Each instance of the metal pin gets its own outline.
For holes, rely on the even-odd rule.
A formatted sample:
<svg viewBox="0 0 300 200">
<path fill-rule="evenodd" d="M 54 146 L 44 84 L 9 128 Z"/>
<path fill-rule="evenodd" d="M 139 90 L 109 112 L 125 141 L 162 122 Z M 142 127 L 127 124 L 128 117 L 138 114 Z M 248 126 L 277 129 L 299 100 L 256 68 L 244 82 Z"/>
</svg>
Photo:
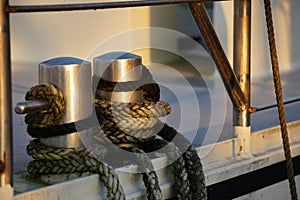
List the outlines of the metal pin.
<svg viewBox="0 0 300 200">
<path fill-rule="evenodd" d="M 46 100 L 28 100 L 30 101 L 18 102 L 16 105 L 14 109 L 17 114 L 24 114 L 33 113 L 45 110 L 49 107 L 49 102 Z"/>
</svg>

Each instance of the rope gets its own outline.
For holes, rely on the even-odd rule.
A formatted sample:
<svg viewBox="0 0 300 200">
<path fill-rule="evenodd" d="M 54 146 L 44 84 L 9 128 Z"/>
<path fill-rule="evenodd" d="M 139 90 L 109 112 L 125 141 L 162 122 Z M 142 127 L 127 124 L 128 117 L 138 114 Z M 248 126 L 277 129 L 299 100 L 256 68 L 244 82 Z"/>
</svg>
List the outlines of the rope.
<svg viewBox="0 0 300 200">
<path fill-rule="evenodd" d="M 112 200 L 121 200 L 125 199 L 125 194 L 116 174 L 110 166 L 102 162 L 100 162 L 89 152 L 84 148 L 57 148 L 45 146 L 40 144 L 37 139 L 31 141 L 27 147 L 27 153 L 35 159 L 28 164 L 27 168 L 28 172 L 34 176 L 38 176 L 46 174 L 54 174 L 77 173 L 83 173 L 85 172 L 98 173 L 101 181 L 102 181 L 107 189 L 107 197 Z M 104 156 L 106 152 L 104 148 L 103 151 L 98 151 Z"/>
<path fill-rule="evenodd" d="M 27 148 L 27 153 L 35 159 L 28 164 L 28 172 L 34 176 L 39 176 L 44 174 L 81 173 L 88 172 L 99 173 L 100 179 L 107 188 L 107 197 L 110 199 L 125 199 L 125 194 L 120 184 L 117 176 L 107 164 L 97 161 L 88 151 L 82 148 L 77 149 L 71 148 L 55 148 L 41 145 L 38 140 L 32 140 Z M 164 112 L 156 110 L 160 104 L 165 106 L 167 110 L 171 108 L 166 103 L 151 104 L 142 104 L 150 110 L 138 109 L 137 105 L 132 105 L 132 111 L 135 111 L 135 116 L 141 116 L 138 118 L 125 118 L 120 115 L 116 118 L 107 119 L 100 124 L 104 127 L 106 135 L 113 132 L 117 138 L 123 138 L 123 143 L 142 142 L 147 141 L 147 137 L 144 140 L 145 132 L 153 136 L 153 131 L 144 131 L 152 127 L 157 121 L 157 116 L 163 116 Z M 32 87 L 26 94 L 26 100 L 42 99 L 46 99 L 50 102 L 50 107 L 46 113 L 41 112 L 27 115 L 25 120 L 30 130 L 33 127 L 36 131 L 45 128 L 50 129 L 57 124 L 59 120 L 63 115 L 58 115 L 60 111 L 64 110 L 64 105 L 63 95 L 61 91 L 51 84 L 41 85 Z M 146 167 L 145 163 L 148 163 L 147 167 L 142 175 L 147 191 L 147 199 L 161 199 L 161 191 L 159 187 L 158 179 L 152 165 L 149 165 L 151 162 L 147 156 L 139 153 L 139 158 L 143 158 L 142 166 Z M 124 133 L 120 127 L 126 130 L 138 134 L 134 136 Z M 140 140 L 136 136 L 143 136 Z M 56 97 L 60 100 L 60 105 Z M 99 158 L 99 152 L 96 158 Z M 104 151 L 102 156 L 107 152 Z M 113 138 L 111 134 L 109 138 Z M 103 115 L 107 117 L 108 115 Z"/>
<path fill-rule="evenodd" d="M 158 117 L 162 116 L 166 116 L 171 111 L 169 104 L 162 102 L 158 102 L 154 103 L 144 101 L 143 103 L 128 104 L 122 103 L 106 102 L 102 99 L 95 99 L 95 106 L 101 129 L 104 130 L 105 135 L 112 140 L 113 143 L 140 143 L 144 142 L 148 140 L 152 140 L 156 135 L 156 130 L 154 127 L 158 121 Z M 160 111 L 157 109 L 160 108 Z"/>
<path fill-rule="evenodd" d="M 185 166 L 185 161 L 181 155 L 182 155 L 178 148 L 172 143 L 170 141 L 167 145 L 167 157 L 172 160 L 177 159 L 171 164 L 171 168 L 173 172 L 174 176 L 175 190 L 176 188 L 177 194 L 177 198 L 185 200 L 186 199 L 190 199 L 190 185 L 188 179 L 188 175 Z"/>
<path fill-rule="evenodd" d="M 171 108 L 169 104 L 165 102 L 160 102 L 144 101 L 141 103 L 122 103 L 116 102 L 112 103 L 98 97 L 96 97 L 95 102 L 95 106 L 97 111 L 102 115 L 106 117 L 110 117 L 110 118 L 122 116 L 124 119 L 125 117 L 136 118 L 162 117 L 166 116 L 171 113 Z"/>
<path fill-rule="evenodd" d="M 69 134 L 76 132 L 81 132 L 79 131 L 85 130 L 91 127 L 98 125 L 98 120 L 95 120 L 93 115 L 91 117 L 75 122 L 73 122 L 65 124 L 54 125 L 45 127 L 33 126 L 29 124 L 28 123 L 27 130 L 28 134 L 33 137 L 36 138 L 42 138 L 58 136 Z"/>
<path fill-rule="evenodd" d="M 134 147 L 133 148 L 129 148 L 126 150 L 129 150 L 131 152 L 137 153 L 138 165 L 141 171 L 143 171 L 142 175 L 143 177 L 143 181 L 145 185 L 147 192 L 146 190 L 147 195 L 147 199 L 152 200 L 157 200 L 162 199 L 161 188 L 160 190 L 158 178 L 156 172 L 155 174 L 154 168 L 151 161 L 148 157 L 146 153 L 141 149 Z"/>
<path fill-rule="evenodd" d="M 181 165 L 181 166 L 175 164 L 174 167 L 180 169 L 185 168 L 187 175 L 187 179 L 189 183 L 188 185 L 181 184 L 181 187 L 186 186 L 187 188 L 183 190 L 190 190 L 191 195 L 191 199 L 195 200 L 200 199 L 198 200 L 203 200 L 207 199 L 207 194 L 205 182 L 205 177 L 203 172 L 202 165 L 200 159 L 197 154 L 196 150 L 192 147 L 189 141 L 183 136 L 172 128 L 167 125 L 157 134 L 166 140 L 156 139 L 150 142 L 144 143 L 142 148 L 147 152 L 161 151 L 159 150 L 164 147 L 168 144 L 173 144 L 168 147 L 168 151 L 173 152 L 178 152 L 177 155 L 173 156 L 169 154 L 167 157 L 170 158 L 177 159 L 175 158 L 183 159 L 185 163 L 185 166 Z M 184 175 L 178 179 L 186 180 L 186 175 Z M 173 140 L 175 136 L 178 137 L 176 140 Z M 176 189 L 180 195 L 180 190 Z M 177 173 L 180 174 L 186 174 L 185 173 Z M 179 148 L 183 150 L 181 151 L 179 149 Z M 176 180 L 179 182 L 181 180 Z M 183 155 L 181 152 L 184 152 Z M 181 143 L 178 145 L 176 144 Z"/>
<path fill-rule="evenodd" d="M 123 143 L 117 145 L 110 145 L 111 143 L 109 140 L 108 142 L 109 145 L 105 145 L 107 153 L 104 159 L 108 161 L 111 166 L 119 167 L 130 164 L 136 164 L 141 172 L 143 182 L 146 188 L 146 193 L 147 199 L 152 200 L 157 200 L 162 199 L 161 188 L 160 190 L 158 178 L 151 161 L 147 154 L 140 148 L 136 146 L 129 146 Z M 118 147 L 119 147 L 126 151 L 132 152 L 133 154 L 126 155 L 126 157 L 122 159 L 113 159 L 119 156 L 120 151 L 119 151 Z M 98 133 L 94 139 L 102 143 L 107 143 L 107 139 L 102 132 L 102 135 Z"/>
<path fill-rule="evenodd" d="M 142 143 L 144 142 L 153 140 L 155 137 L 155 136 L 147 138 L 140 137 L 140 138 L 137 136 L 142 135 L 153 135 L 153 130 L 147 129 L 149 130 L 142 130 L 132 131 L 130 135 L 117 128 L 116 124 L 109 124 L 112 126 L 105 126 L 105 124 L 101 124 L 100 126 L 103 131 L 104 129 L 104 132 L 105 136 L 111 140 L 114 144 L 127 143 L 135 144 Z M 132 135 L 135 134 L 134 136 Z"/>
<path fill-rule="evenodd" d="M 102 111 L 102 105 L 96 106 L 96 112 L 100 117 L 99 121 L 105 135 L 112 140 L 112 142 L 116 144 L 115 138 L 111 138 L 111 134 L 115 133 L 115 137 L 120 140 L 132 146 L 142 145 L 145 141 L 141 141 L 145 138 L 142 138 L 135 136 L 128 138 L 127 131 L 130 131 L 132 136 L 132 131 L 136 131 L 141 130 L 145 131 L 150 130 L 153 137 L 156 132 L 154 126 L 157 124 L 159 116 L 165 116 L 165 113 L 170 111 L 170 106 L 165 103 L 161 102 L 154 104 L 146 101 L 142 104 L 128 105 L 126 106 L 132 109 L 124 109 L 128 111 L 122 112 L 124 108 L 123 104 L 119 103 L 110 102 L 109 106 L 105 103 L 104 107 L 106 111 Z M 176 160 L 170 165 L 174 175 L 174 181 L 178 199 L 190 199 L 190 192 L 188 176 L 185 166 L 185 162 L 176 146 L 171 143 L 167 143 L 167 157 L 172 160 Z M 151 169 L 143 167 L 149 173 L 143 173 L 143 180 L 147 190 L 148 199 L 156 199 L 156 197 L 161 196 L 159 187 L 155 172 Z M 158 112 L 153 105 L 160 105 L 165 105 L 160 108 L 166 108 L 164 112 L 160 111 Z M 153 118 L 154 123 L 147 124 Z M 116 118 L 113 111 L 113 110 L 117 110 Z M 154 138 L 150 138 L 149 141 L 152 142 Z M 103 102 L 103 100 L 98 100 L 98 102 Z M 138 163 L 148 163 L 144 161 Z M 131 140 L 134 137 L 136 141 Z M 106 116 L 109 119 L 105 119 Z M 133 123 L 130 122 L 132 119 Z"/>
<path fill-rule="evenodd" d="M 183 149 L 183 157 L 186 162 L 185 165 L 188 175 L 188 179 L 190 183 L 191 191 L 193 200 L 202 200 L 207 199 L 207 194 L 205 180 L 205 176 L 203 172 L 203 168 L 201 162 L 201 161 L 195 149 L 185 137 L 179 133 L 173 128 L 169 126 L 165 123 L 163 129 L 157 134 L 160 136 L 164 139 L 170 142 L 170 141 L 174 142 L 176 146 L 182 149 Z"/>
<path fill-rule="evenodd" d="M 119 182 L 117 174 L 108 165 L 97 160 L 87 150 L 80 148 L 55 148 L 41 145 L 38 140 L 33 140 L 27 147 L 27 153 L 35 159 L 28 164 L 27 169 L 29 173 L 35 176 L 46 174 L 79 173 L 89 172 L 94 173 L 98 173 L 101 181 L 102 181 L 107 189 L 107 197 L 112 200 L 121 200 L 125 199 L 125 194 L 122 187 Z M 25 121 L 29 127 L 42 128 L 56 126 L 63 115 L 65 108 L 65 104 L 62 91 L 52 84 L 42 84 L 32 87 L 26 94 L 25 100 L 47 99 L 50 105 L 47 112 L 39 112 L 31 114 L 27 114 L 25 117 Z M 99 151 L 98 154 L 103 151 Z"/>
<path fill-rule="evenodd" d="M 278 58 L 276 48 L 275 37 L 272 16 L 271 4 L 270 0 L 264 0 L 265 8 L 265 13 L 268 32 L 268 36 L 271 58 L 273 74 L 273 78 L 275 89 L 276 98 L 278 110 L 280 124 L 282 135 L 284 152 L 286 160 L 286 164 L 288 177 L 291 197 L 294 200 L 298 200 L 296 185 L 295 181 L 294 174 L 292 159 L 290 149 L 289 139 L 288 134 L 285 114 L 281 83 L 280 77 L 279 66 Z"/>
<path fill-rule="evenodd" d="M 165 127 L 159 133 L 160 136 L 170 142 L 171 142 L 175 135 L 180 135 L 180 141 L 177 141 L 176 146 L 182 146 L 182 141 L 184 145 L 182 149 L 183 155 L 173 143 L 168 144 L 167 158 L 173 159 L 177 159 L 171 166 L 174 176 L 175 188 L 178 194 L 178 199 L 189 199 L 190 188 L 191 186 L 192 199 L 207 199 L 207 195 L 205 183 L 205 177 L 203 173 L 202 165 L 197 153 L 188 140 L 181 135 L 174 129 L 158 121 L 153 128 L 157 132 L 156 126 L 158 128 Z M 144 76 L 151 84 L 147 84 L 143 89 L 145 101 L 142 103 L 128 104 L 112 102 L 105 102 L 105 100 L 100 99 L 96 99 L 96 105 L 99 104 L 96 110 L 99 109 L 102 115 L 110 117 L 114 116 L 122 116 L 138 118 L 149 117 L 153 116 L 156 117 L 164 116 L 170 113 L 171 109 L 168 103 L 159 102 L 160 97 L 160 93 L 158 92 L 153 93 L 153 91 L 160 91 L 156 88 L 159 88 L 157 83 L 155 83 L 149 71 L 144 66 Z M 147 141 L 140 141 L 141 145 L 140 148 L 147 149 L 148 152 L 150 145 L 153 151 L 153 148 L 159 149 L 167 143 L 163 140 L 153 140 L 153 138 L 148 141 L 148 149 L 146 147 Z M 108 87 L 109 83 L 105 83 L 105 87 Z M 123 83 L 122 89 L 126 90 Z M 137 146 L 138 141 L 135 141 L 135 145 Z M 110 134 L 104 133 L 109 137 Z M 118 133 L 119 137 L 123 134 Z M 109 130 L 113 129 L 109 126 Z M 121 136 L 117 139 L 123 138 Z M 147 95 L 151 93 L 151 96 Z M 99 90 L 100 83 L 98 87 Z M 102 106 L 102 109 L 99 107 Z"/>
<path fill-rule="evenodd" d="M 157 200 L 162 198 L 161 190 L 159 186 L 159 181 L 151 161 L 145 152 L 150 152 L 155 149 L 155 151 L 165 146 L 167 156 L 172 162 L 171 167 L 174 177 L 175 190 L 177 190 L 177 199 L 207 199 L 205 182 L 201 163 L 196 151 L 186 139 L 174 129 L 166 125 L 159 121 L 159 117 L 167 116 L 171 112 L 171 108 L 169 104 L 164 102 L 160 102 L 159 86 L 154 81 L 148 69 L 143 66 L 144 77 L 141 81 L 146 79 L 146 84 L 138 88 L 143 89 L 144 101 L 137 103 L 126 103 L 110 102 L 96 96 L 95 103 L 95 108 L 100 127 L 100 131 L 96 133 L 92 136 L 93 141 L 93 147 L 91 152 L 84 148 L 57 148 L 45 146 L 40 143 L 38 139 L 31 141 L 27 147 L 27 153 L 35 159 L 28 164 L 28 172 L 35 176 L 47 174 L 62 174 L 69 173 L 78 175 L 86 173 L 98 173 L 101 180 L 107 189 L 107 197 L 110 199 L 125 199 L 125 194 L 116 174 L 108 164 L 99 161 L 94 157 L 103 159 L 112 158 L 108 163 L 118 166 L 129 163 L 123 163 L 119 160 L 113 160 L 113 153 L 118 153 L 118 147 L 135 154 L 135 158 L 130 159 L 131 161 L 135 160 L 140 170 L 142 170 L 142 178 L 146 189 L 147 199 Z M 62 129 L 58 135 L 67 134 L 77 130 L 73 123 L 61 125 L 57 124 L 64 110 L 64 103 L 62 91 L 58 90 L 55 86 L 50 84 L 32 87 L 26 94 L 26 98 L 31 99 L 47 99 L 50 103 L 50 107 L 46 113 L 42 112 L 29 115 L 25 117 L 28 125 L 28 132 L 38 138 L 43 137 L 48 137 L 57 129 Z M 98 84 L 98 89 L 112 90 L 118 84 L 100 80 L 102 84 Z M 121 83 L 121 90 L 130 90 L 138 84 L 135 82 L 127 82 L 127 84 Z M 173 140 L 174 136 L 179 136 L 179 140 Z M 158 133 L 163 139 L 156 138 Z M 41 132 L 47 130 L 47 135 Z M 95 125 L 94 121 L 88 125 Z M 83 130 L 87 126 L 83 124 Z M 112 143 L 117 145 L 108 145 Z"/>
<path fill-rule="evenodd" d="M 26 124 L 30 124 L 30 126 L 42 128 L 40 127 L 47 127 L 55 125 L 57 125 L 59 121 L 64 114 L 65 110 L 65 103 L 62 90 L 56 87 L 55 85 L 51 84 L 42 84 L 33 87 L 26 93 L 25 100 L 34 100 L 45 99 L 49 101 L 49 107 L 47 111 L 45 112 L 38 112 L 30 114 L 25 115 L 25 122 Z"/>
</svg>

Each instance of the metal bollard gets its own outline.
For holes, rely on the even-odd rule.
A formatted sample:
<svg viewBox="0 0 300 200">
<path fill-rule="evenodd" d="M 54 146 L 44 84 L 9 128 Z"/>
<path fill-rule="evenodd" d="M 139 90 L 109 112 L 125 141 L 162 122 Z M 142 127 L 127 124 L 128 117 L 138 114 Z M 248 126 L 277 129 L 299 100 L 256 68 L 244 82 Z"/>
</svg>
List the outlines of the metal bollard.
<svg viewBox="0 0 300 200">
<path fill-rule="evenodd" d="M 55 85 L 63 90 L 64 96 L 66 103 L 66 111 L 64 115 L 59 124 L 64 124 L 74 122 L 90 117 L 93 111 L 92 89 L 91 66 L 90 62 L 84 61 L 76 58 L 66 57 L 59 57 L 61 58 L 56 58 L 43 62 L 39 64 L 39 84 L 46 83 L 51 83 Z"/>
<path fill-rule="evenodd" d="M 91 63 L 80 59 L 69 57 L 59 57 L 43 62 L 39 64 L 39 84 L 46 83 L 51 83 L 62 89 L 66 103 L 66 110 L 64 115 L 59 122 L 60 125 L 79 121 L 90 117 L 93 113 L 92 82 Z M 87 129 L 82 131 L 65 135 L 45 138 L 41 138 L 41 142 L 46 145 L 58 147 L 77 147 L 82 145 L 79 135 L 88 131 Z M 47 102 L 40 101 L 30 101 L 17 103 L 15 110 L 17 113 L 22 114 L 39 111 L 47 109 Z"/>
<path fill-rule="evenodd" d="M 142 65 L 142 58 L 137 55 L 125 52 L 111 52 L 97 57 L 93 59 L 94 71 L 94 75 L 98 80 L 102 79 L 109 82 L 122 83 L 134 81 L 138 81 L 142 79 L 143 72 Z M 123 91 L 108 91 L 97 89 L 96 94 L 103 98 L 113 102 L 139 102 L 143 100 L 143 90 Z"/>
<path fill-rule="evenodd" d="M 94 58 L 94 74 L 99 77 L 99 76 L 104 79 L 111 82 L 121 82 L 136 81 L 141 79 L 142 77 L 142 68 L 140 67 L 142 64 L 142 59 L 140 56 L 133 54 L 125 52 L 111 52 Z M 134 68 L 134 71 L 130 71 L 133 70 Z"/>
</svg>

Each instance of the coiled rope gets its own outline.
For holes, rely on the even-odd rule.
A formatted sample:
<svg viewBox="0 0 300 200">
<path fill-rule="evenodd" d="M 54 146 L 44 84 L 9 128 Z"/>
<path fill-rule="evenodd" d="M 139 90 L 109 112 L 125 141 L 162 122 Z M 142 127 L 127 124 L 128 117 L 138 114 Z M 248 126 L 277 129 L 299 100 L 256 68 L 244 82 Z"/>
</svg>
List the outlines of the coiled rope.
<svg viewBox="0 0 300 200">
<path fill-rule="evenodd" d="M 53 148 L 44 146 L 40 144 L 36 139 L 30 142 L 27 148 L 27 153 L 35 159 L 29 163 L 27 168 L 29 173 L 35 176 L 46 174 L 57 174 L 76 173 L 74 172 L 80 173 L 89 172 L 94 173 L 98 173 L 101 181 L 102 181 L 107 189 L 107 197 L 110 199 L 125 199 L 124 191 L 118 179 L 118 176 L 110 166 L 104 163 L 99 161 L 85 149 L 81 148 L 77 149 L 78 148 Z"/>
<path fill-rule="evenodd" d="M 273 74 L 273 78 L 275 89 L 276 98 L 278 110 L 280 124 L 283 142 L 284 154 L 285 154 L 287 171 L 289 183 L 291 199 L 296 200 L 298 199 L 296 186 L 294 174 L 293 165 L 291 154 L 288 134 L 285 114 L 284 107 L 283 95 L 282 91 L 280 75 L 278 58 L 276 48 L 275 37 L 272 17 L 272 13 L 271 4 L 270 0 L 264 0 L 266 21 L 268 32 L 268 36 L 272 66 Z"/>
<path fill-rule="evenodd" d="M 186 161 L 185 166 L 187 170 L 188 175 L 188 179 L 191 184 L 190 184 L 192 196 L 192 199 L 198 200 L 207 199 L 207 194 L 205 181 L 205 177 L 203 171 L 203 167 L 201 163 L 201 161 L 195 149 L 185 137 L 179 133 L 173 128 L 169 126 L 165 123 L 164 126 L 162 130 L 157 134 L 166 140 L 166 141 L 172 141 L 178 147 L 183 150 L 183 159 Z"/>
<path fill-rule="evenodd" d="M 159 102 L 160 96 L 159 87 L 157 83 L 155 83 L 149 71 L 144 66 L 143 71 L 143 80 L 146 79 L 149 84 L 143 85 L 142 89 L 144 93 L 144 103 L 134 103 L 128 104 L 112 102 L 107 102 L 99 97 L 96 96 L 96 111 L 98 111 L 99 120 L 103 127 L 101 127 L 108 138 L 110 138 L 114 143 L 118 143 L 121 139 L 123 143 L 129 143 L 143 149 L 149 153 L 149 149 L 145 148 L 145 143 L 151 144 L 151 148 L 156 147 L 150 151 L 156 151 L 166 145 L 167 149 L 167 157 L 172 160 L 176 161 L 172 163 L 171 167 L 174 174 L 175 186 L 179 199 L 189 199 L 192 193 L 192 199 L 206 199 L 207 196 L 204 177 L 201 163 L 196 151 L 192 148 L 188 148 L 192 145 L 181 135 L 181 141 L 178 139 L 176 147 L 171 141 L 179 133 L 170 127 L 158 121 L 150 126 L 144 127 L 145 123 L 135 129 L 131 125 L 126 127 L 120 126 L 120 121 L 127 120 L 131 118 L 138 119 L 147 119 L 156 118 L 168 115 L 171 110 L 169 104 L 163 102 Z M 145 131 L 150 130 L 159 135 L 166 140 L 155 141 L 153 137 L 147 138 L 150 140 L 145 140 L 145 138 L 136 138 L 128 137 L 124 131 L 128 131 L 127 128 L 131 131 L 141 130 Z M 121 84 L 123 91 L 127 91 L 133 88 L 137 88 L 138 84 L 131 82 L 132 86 L 125 84 Z M 113 88 L 114 83 L 109 83 L 101 80 L 99 81 L 104 84 L 98 84 L 98 89 L 104 89 L 99 87 L 104 85 L 108 88 Z M 109 121 L 110 125 L 106 130 L 106 124 L 102 121 Z M 185 145 L 180 144 L 182 140 Z M 177 147 L 181 147 L 181 152 Z M 99 106 L 97 102 L 101 102 Z M 110 133 L 118 133 L 114 135 Z M 172 135 L 171 139 L 168 135 Z M 110 120 L 105 120 L 106 117 Z M 197 170 L 194 166 L 198 167 Z M 148 95 L 150 93 L 153 95 Z"/>
<path fill-rule="evenodd" d="M 125 200 L 125 194 L 117 175 L 111 167 L 105 163 L 99 161 L 89 152 L 84 148 L 56 148 L 42 145 L 38 139 L 36 139 L 31 141 L 27 148 L 27 153 L 35 159 L 29 163 L 27 167 L 28 172 L 34 176 L 49 174 L 81 173 L 87 172 L 98 173 L 101 181 L 102 181 L 107 189 L 107 197 L 112 200 L 116 199 Z M 25 100 L 47 99 L 50 105 L 47 112 L 41 112 L 25 115 L 25 121 L 29 126 L 38 127 L 42 127 L 40 128 L 55 126 L 63 115 L 65 108 L 65 104 L 63 98 L 63 92 L 52 84 L 43 84 L 32 87 L 26 94 Z M 104 154 L 106 151 L 97 151 L 100 152 Z"/>
<path fill-rule="evenodd" d="M 99 161 L 94 157 L 101 158 L 109 157 L 109 153 L 113 152 L 111 148 L 121 148 L 127 151 L 135 153 L 137 164 L 142 172 L 143 181 L 146 188 L 147 195 L 147 199 L 161 199 L 162 197 L 157 176 L 151 161 L 146 153 L 158 150 L 163 147 L 167 148 L 166 155 L 171 160 L 176 160 L 170 165 L 174 175 L 174 181 L 178 199 L 207 199 L 205 181 L 201 163 L 196 151 L 186 139 L 174 129 L 159 121 L 159 117 L 168 115 L 171 111 L 170 105 L 164 102 L 160 102 L 159 87 L 153 80 L 149 71 L 144 66 L 144 78 L 152 81 L 151 84 L 147 84 L 142 86 L 145 101 L 140 103 L 126 103 L 109 102 L 96 96 L 95 103 L 95 108 L 101 130 L 93 136 L 94 142 L 94 149 L 90 152 L 84 148 L 55 148 L 42 145 L 38 139 L 31 141 L 27 148 L 27 153 L 35 159 L 28 164 L 28 172 L 35 176 L 46 174 L 79 173 L 79 176 L 85 172 L 98 173 L 107 190 L 107 197 L 110 199 L 125 199 L 125 194 L 116 174 L 108 164 Z M 50 103 L 50 108 L 45 112 L 30 114 L 25 117 L 30 131 L 34 130 L 37 137 L 43 137 L 43 133 L 37 134 L 38 130 L 50 129 L 56 126 L 58 121 L 64 110 L 64 104 L 62 92 L 53 85 L 49 84 L 34 86 L 26 95 L 26 99 L 47 99 Z M 118 146 L 111 147 L 107 145 L 107 139 Z M 130 86 L 124 85 L 124 88 L 134 88 L 137 86 Z M 111 83 L 106 83 L 101 86 L 105 85 L 110 88 Z M 162 139 L 156 138 L 158 134 Z"/>
<path fill-rule="evenodd" d="M 49 102 L 49 106 L 46 112 L 38 112 L 30 114 L 25 115 L 25 122 L 26 124 L 30 124 L 30 126 L 35 127 L 41 128 L 44 127 L 49 127 L 58 124 L 59 121 L 64 114 L 65 110 L 65 103 L 63 95 L 63 91 L 52 84 L 43 84 L 32 87 L 25 95 L 25 100 L 41 100 L 39 99 L 48 100 Z"/>
</svg>

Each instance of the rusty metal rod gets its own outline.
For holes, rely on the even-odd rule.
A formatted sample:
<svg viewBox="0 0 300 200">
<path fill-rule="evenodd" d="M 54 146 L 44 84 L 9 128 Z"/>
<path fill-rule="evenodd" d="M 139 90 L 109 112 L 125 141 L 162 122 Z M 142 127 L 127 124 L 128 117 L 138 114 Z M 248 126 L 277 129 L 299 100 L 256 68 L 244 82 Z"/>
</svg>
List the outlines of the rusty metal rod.
<svg viewBox="0 0 300 200">
<path fill-rule="evenodd" d="M 239 84 L 247 102 L 247 105 L 250 106 L 250 96 L 251 92 L 250 81 L 250 67 L 251 45 L 251 0 L 241 0 L 237 1 L 234 1 L 234 30 L 233 65 L 234 71 L 239 83 Z M 250 126 L 250 113 L 248 109 L 240 110 L 233 109 L 233 125 L 236 126 L 246 127 Z"/>
<path fill-rule="evenodd" d="M 4 170 L 0 175 L 0 187 L 10 184 L 11 186 L 13 185 L 12 160 L 13 155 L 12 150 L 12 102 L 11 81 L 10 44 L 9 14 L 4 11 L 5 7 L 8 6 L 8 0 L 2 0 L 0 3 L 0 27 L 1 31 L 0 42 L 0 160 L 3 164 Z"/>
<path fill-rule="evenodd" d="M 204 41 L 217 67 L 222 79 L 226 89 L 235 108 L 239 110 L 246 110 L 249 106 L 245 97 L 241 89 L 238 81 L 232 69 L 215 31 L 211 23 L 208 15 L 204 7 L 203 3 L 190 3 L 189 6 L 193 16 L 195 20 L 202 35 Z"/>
<path fill-rule="evenodd" d="M 227 0 L 146 0 L 142 1 L 138 0 L 139 1 L 130 1 L 108 2 L 91 3 L 75 4 L 63 4 L 41 5 L 12 5 L 7 7 L 6 12 L 14 13 L 21 12 L 43 12 L 64 11 L 84 10 L 99 9 L 122 8 L 131 7 L 152 6 L 160 5 L 175 4 L 179 4 L 195 2 L 201 2 L 222 1 L 229 1 Z"/>
</svg>

